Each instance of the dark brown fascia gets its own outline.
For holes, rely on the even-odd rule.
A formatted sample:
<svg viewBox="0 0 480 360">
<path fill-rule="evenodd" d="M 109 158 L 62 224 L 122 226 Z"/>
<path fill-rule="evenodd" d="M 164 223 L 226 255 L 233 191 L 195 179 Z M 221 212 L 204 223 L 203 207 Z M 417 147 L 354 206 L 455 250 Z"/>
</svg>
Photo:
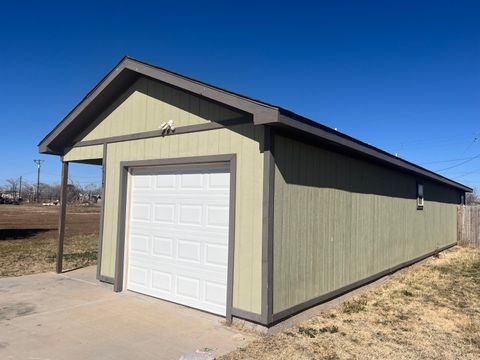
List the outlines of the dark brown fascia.
<svg viewBox="0 0 480 360">
<path fill-rule="evenodd" d="M 58 136 L 91 104 L 105 89 L 113 81 L 117 78 L 120 73 L 122 67 L 122 63 L 128 58 L 125 57 L 95 86 L 65 118 L 38 144 L 39 152 L 49 154 L 60 155 L 61 151 L 52 147 L 51 142 Z"/>
<path fill-rule="evenodd" d="M 128 58 L 122 63 L 124 68 L 134 71 L 140 74 L 174 86 L 214 101 L 246 112 L 253 115 L 254 123 L 258 124 L 262 121 L 275 121 L 278 116 L 278 108 L 219 88 L 160 68 Z"/>
</svg>

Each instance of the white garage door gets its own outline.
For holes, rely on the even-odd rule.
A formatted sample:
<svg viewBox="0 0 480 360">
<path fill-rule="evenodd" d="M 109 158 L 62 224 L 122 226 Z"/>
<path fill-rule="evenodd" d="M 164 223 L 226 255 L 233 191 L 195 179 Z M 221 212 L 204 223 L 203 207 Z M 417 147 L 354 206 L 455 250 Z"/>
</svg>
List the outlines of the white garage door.
<svg viewBox="0 0 480 360">
<path fill-rule="evenodd" d="M 142 293 L 218 314 L 225 315 L 226 311 L 229 217 L 229 194 L 230 176 L 228 169 L 222 168 L 197 169 L 185 168 L 169 169 L 135 169 L 131 177 L 131 189 L 129 223 L 127 288 Z"/>
</svg>

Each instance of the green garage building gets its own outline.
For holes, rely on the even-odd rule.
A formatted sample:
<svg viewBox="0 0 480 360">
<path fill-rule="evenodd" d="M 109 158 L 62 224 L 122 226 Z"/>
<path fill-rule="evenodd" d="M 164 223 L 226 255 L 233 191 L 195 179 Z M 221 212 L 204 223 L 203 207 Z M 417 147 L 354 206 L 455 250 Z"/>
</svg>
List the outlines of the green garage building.
<svg viewBox="0 0 480 360">
<path fill-rule="evenodd" d="M 124 58 L 39 144 L 40 153 L 62 156 L 62 183 L 65 189 L 70 161 L 103 166 L 103 198 L 97 278 L 101 281 L 112 283 L 115 291 L 134 291 L 224 316 L 229 321 L 234 317 L 269 326 L 283 319 L 456 244 L 457 208 L 472 189 L 282 108 L 227 91 L 130 58 Z M 65 220 L 65 202 L 62 202 L 59 250 L 61 255 Z"/>
</svg>

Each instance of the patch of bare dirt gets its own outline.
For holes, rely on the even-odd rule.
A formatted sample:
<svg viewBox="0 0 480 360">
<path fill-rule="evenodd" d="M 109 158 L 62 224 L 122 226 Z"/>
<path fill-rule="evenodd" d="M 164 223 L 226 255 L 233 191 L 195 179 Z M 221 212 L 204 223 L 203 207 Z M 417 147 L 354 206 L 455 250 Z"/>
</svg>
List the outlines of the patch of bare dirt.
<svg viewBox="0 0 480 360">
<path fill-rule="evenodd" d="M 46 239 L 56 236 L 58 229 L 59 213 L 60 209 L 58 205 L 49 207 L 38 205 L 0 205 L 0 241 L 18 238 L 27 238 Z M 90 234 L 98 234 L 99 228 L 99 224 L 100 206 L 67 206 L 66 232 L 67 236 L 83 235 Z"/>
</svg>

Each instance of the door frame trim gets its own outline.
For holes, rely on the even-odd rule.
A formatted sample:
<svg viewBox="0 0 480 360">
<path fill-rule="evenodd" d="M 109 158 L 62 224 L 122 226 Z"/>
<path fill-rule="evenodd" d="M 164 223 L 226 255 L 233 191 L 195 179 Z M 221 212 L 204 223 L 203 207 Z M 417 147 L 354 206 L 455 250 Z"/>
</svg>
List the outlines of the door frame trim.
<svg viewBox="0 0 480 360">
<path fill-rule="evenodd" d="M 233 296 L 234 263 L 235 245 L 235 230 L 236 170 L 237 166 L 236 161 L 236 154 L 226 154 L 222 155 L 217 155 L 159 159 L 135 161 L 124 161 L 120 162 L 120 175 L 119 198 L 116 253 L 115 263 L 114 292 L 122 292 L 124 285 L 124 274 L 126 234 L 126 221 L 128 190 L 128 177 L 130 169 L 134 168 L 145 167 L 185 165 L 203 165 L 223 163 L 229 166 L 230 176 L 229 221 L 228 250 L 227 283 L 226 314 L 226 321 L 229 325 L 232 320 Z"/>
</svg>

